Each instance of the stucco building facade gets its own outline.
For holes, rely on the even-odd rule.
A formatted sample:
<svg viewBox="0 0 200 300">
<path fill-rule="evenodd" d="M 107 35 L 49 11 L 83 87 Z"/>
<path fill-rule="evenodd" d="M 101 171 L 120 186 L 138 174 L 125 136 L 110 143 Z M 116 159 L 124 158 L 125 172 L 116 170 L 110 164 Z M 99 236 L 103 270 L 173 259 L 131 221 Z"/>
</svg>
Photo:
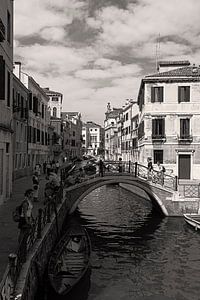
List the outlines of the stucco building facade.
<svg viewBox="0 0 200 300">
<path fill-rule="evenodd" d="M 13 1 L 7 0 L 2 0 L 0 7 L 0 171 L 0 204 L 8 198 L 10 197 L 12 190 L 12 136 L 13 132 L 12 113 L 12 98 L 13 76 L 12 74 L 13 70 Z"/>
<path fill-rule="evenodd" d="M 157 74 L 149 75 L 142 79 L 138 98 L 138 102 L 140 110 L 140 115 L 138 135 L 139 139 L 139 162 L 145 163 L 148 157 L 152 157 L 153 163 L 160 162 L 175 175 L 180 179 L 200 179 L 200 134 L 199 130 L 200 118 L 200 68 L 190 64 L 189 61 L 177 61 L 173 62 L 160 62 Z"/>
</svg>

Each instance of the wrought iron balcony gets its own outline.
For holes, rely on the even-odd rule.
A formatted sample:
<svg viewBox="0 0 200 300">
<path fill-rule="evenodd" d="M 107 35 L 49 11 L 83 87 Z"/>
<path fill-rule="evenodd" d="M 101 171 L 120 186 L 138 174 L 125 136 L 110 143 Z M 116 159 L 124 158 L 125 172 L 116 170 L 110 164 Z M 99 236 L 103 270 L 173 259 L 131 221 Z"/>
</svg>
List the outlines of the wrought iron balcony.
<svg viewBox="0 0 200 300">
<path fill-rule="evenodd" d="M 166 135 L 164 134 L 152 134 L 152 141 L 155 142 L 165 142 L 166 140 Z"/>
<path fill-rule="evenodd" d="M 56 153 L 61 153 L 62 151 L 62 145 L 58 144 L 55 144 L 51 147 L 53 148 L 53 152 Z"/>
<path fill-rule="evenodd" d="M 181 143 L 191 143 L 193 140 L 193 136 L 189 134 L 180 134 L 182 135 L 178 136 L 178 142 Z"/>
<path fill-rule="evenodd" d="M 0 42 L 3 42 L 5 39 L 5 27 L 0 17 Z"/>
</svg>

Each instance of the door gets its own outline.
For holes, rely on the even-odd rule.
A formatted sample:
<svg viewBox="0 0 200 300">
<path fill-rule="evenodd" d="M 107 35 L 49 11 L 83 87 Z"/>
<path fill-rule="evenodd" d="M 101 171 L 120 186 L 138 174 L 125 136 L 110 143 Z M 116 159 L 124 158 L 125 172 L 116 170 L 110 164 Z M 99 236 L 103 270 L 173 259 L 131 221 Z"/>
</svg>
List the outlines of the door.
<svg viewBox="0 0 200 300">
<path fill-rule="evenodd" d="M 179 179 L 190 179 L 191 169 L 191 155 L 187 154 L 180 154 L 179 157 L 179 163 L 178 170 L 179 168 L 179 173 L 178 175 Z"/>
</svg>

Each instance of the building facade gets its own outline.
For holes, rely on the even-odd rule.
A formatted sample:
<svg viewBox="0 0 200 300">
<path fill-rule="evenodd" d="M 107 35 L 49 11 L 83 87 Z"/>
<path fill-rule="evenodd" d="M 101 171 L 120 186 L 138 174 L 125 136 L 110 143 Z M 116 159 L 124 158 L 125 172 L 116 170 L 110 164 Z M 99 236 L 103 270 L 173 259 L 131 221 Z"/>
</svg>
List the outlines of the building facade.
<svg viewBox="0 0 200 300">
<path fill-rule="evenodd" d="M 107 106 L 107 111 L 105 114 L 104 126 L 105 138 L 105 160 L 117 160 L 119 155 L 118 152 L 118 128 L 117 121 L 119 116 L 122 112 L 122 109 L 120 108 L 115 108 L 111 109 L 110 104 L 109 102 Z"/>
<path fill-rule="evenodd" d="M 13 145 L 13 178 L 14 180 L 29 174 L 31 170 L 30 169 L 30 165 L 28 165 L 28 111 L 28 107 L 29 91 L 18 78 L 14 74 L 13 79 L 13 128 L 14 130 L 12 143 Z"/>
<path fill-rule="evenodd" d="M 13 132 L 12 111 L 12 96 L 13 78 L 12 74 L 13 70 L 13 1 L 7 0 L 2 0 L 0 7 L 0 204 L 8 198 L 10 197 L 12 190 L 12 136 Z"/>
<path fill-rule="evenodd" d="M 33 170 L 36 164 L 41 164 L 45 161 L 52 160 L 52 156 L 51 149 L 50 145 L 52 144 L 52 136 L 49 134 L 53 131 L 51 130 L 50 117 L 50 112 L 48 103 L 49 99 L 45 92 L 35 80 L 30 76 L 19 70 L 19 73 L 18 72 L 18 68 L 16 68 L 16 75 L 19 74 L 20 79 L 29 91 L 28 108 L 28 164 L 31 168 Z"/>
<path fill-rule="evenodd" d="M 139 159 L 141 163 L 146 163 L 148 157 L 152 157 L 154 165 L 158 160 L 175 175 L 180 179 L 200 179 L 200 135 L 199 131 L 200 113 L 200 68 L 195 66 L 190 65 L 189 61 L 167 62 L 160 62 L 157 74 L 149 75 L 142 79 L 138 97 L 139 110 L 140 110 L 138 135 Z"/>
<path fill-rule="evenodd" d="M 48 106 L 50 113 L 51 117 L 50 120 L 51 127 L 53 128 L 53 132 L 51 140 L 52 140 L 51 147 L 53 157 L 52 158 L 53 160 L 58 161 L 60 160 L 63 148 L 63 127 L 61 115 L 62 111 L 62 107 L 63 95 L 59 92 L 53 91 L 48 88 L 43 88 L 44 92 L 45 92 L 49 99 Z"/>
<path fill-rule="evenodd" d="M 94 122 L 90 121 L 89 121 L 85 123 L 82 129 L 82 134 L 83 144 L 85 147 L 85 153 L 91 155 L 103 155 L 104 153 L 104 129 L 99 125 Z"/>
<path fill-rule="evenodd" d="M 82 156 L 82 125 L 81 114 L 78 112 L 62 112 L 61 116 L 64 125 L 63 126 L 63 151 L 65 152 L 66 158 L 67 161 L 79 158 L 83 157 Z"/>
</svg>

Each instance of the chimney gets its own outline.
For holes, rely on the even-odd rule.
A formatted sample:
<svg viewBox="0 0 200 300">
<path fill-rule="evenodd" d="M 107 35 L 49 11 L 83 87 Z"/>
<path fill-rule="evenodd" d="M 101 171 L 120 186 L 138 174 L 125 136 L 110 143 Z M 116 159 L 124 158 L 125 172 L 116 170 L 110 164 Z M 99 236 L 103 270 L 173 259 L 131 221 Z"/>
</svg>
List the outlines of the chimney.
<svg viewBox="0 0 200 300">
<path fill-rule="evenodd" d="M 15 62 L 14 65 L 14 73 L 16 77 L 20 80 L 21 80 L 21 62 Z"/>
</svg>

